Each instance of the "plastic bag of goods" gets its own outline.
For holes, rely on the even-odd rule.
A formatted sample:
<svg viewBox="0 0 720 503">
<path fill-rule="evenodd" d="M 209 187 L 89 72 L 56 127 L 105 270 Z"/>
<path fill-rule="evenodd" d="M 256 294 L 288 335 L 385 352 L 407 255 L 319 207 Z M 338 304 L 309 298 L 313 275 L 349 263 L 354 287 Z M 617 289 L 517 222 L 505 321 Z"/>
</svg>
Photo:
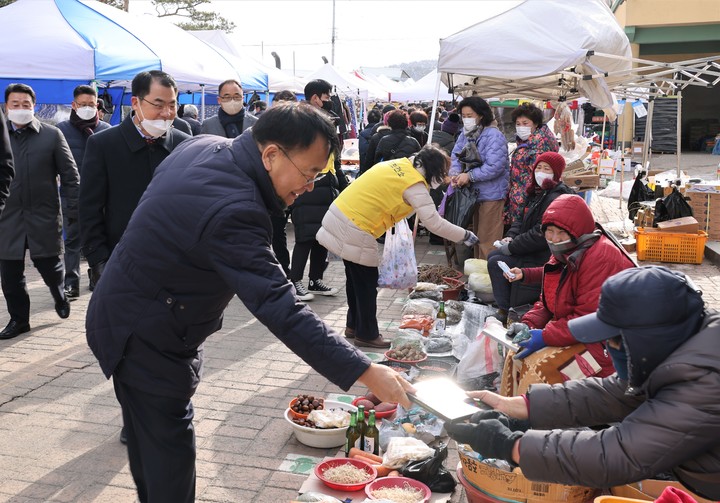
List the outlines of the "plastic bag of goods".
<svg viewBox="0 0 720 503">
<path fill-rule="evenodd" d="M 475 273 L 487 274 L 488 270 L 487 261 L 483 259 L 467 259 L 464 263 L 464 274 L 468 276 Z"/>
<path fill-rule="evenodd" d="M 468 284 L 470 289 L 474 291 L 476 295 L 481 294 L 492 294 L 493 291 L 490 276 L 485 272 L 484 274 L 480 273 L 476 273 L 470 274 Z"/>
</svg>

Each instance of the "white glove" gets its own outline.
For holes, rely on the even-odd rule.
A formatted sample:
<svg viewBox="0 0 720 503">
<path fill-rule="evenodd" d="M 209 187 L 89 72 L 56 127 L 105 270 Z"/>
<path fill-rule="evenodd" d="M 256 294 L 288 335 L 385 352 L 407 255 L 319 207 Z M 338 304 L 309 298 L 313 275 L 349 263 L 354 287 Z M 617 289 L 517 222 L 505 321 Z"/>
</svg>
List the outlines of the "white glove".
<svg viewBox="0 0 720 503">
<path fill-rule="evenodd" d="M 465 246 L 470 247 L 470 248 L 476 245 L 479 241 L 478 237 L 475 234 L 468 230 L 466 230 L 465 236 L 462 242 Z"/>
</svg>

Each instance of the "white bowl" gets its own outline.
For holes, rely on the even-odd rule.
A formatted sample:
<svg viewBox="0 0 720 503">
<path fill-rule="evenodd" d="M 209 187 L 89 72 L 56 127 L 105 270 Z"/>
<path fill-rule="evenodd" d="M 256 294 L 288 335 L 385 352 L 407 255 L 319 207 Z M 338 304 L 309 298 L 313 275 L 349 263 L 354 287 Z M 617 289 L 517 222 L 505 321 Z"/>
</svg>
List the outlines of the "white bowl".
<svg viewBox="0 0 720 503">
<path fill-rule="evenodd" d="M 328 429 L 319 429 L 302 426 L 293 422 L 289 407 L 285 412 L 284 417 L 292 426 L 296 437 L 299 442 L 310 447 L 323 448 L 328 448 L 341 446 L 345 444 L 347 427 Z M 341 409 L 350 412 L 354 412 L 358 409 L 351 404 L 329 400 L 325 400 L 324 409 Z"/>
</svg>

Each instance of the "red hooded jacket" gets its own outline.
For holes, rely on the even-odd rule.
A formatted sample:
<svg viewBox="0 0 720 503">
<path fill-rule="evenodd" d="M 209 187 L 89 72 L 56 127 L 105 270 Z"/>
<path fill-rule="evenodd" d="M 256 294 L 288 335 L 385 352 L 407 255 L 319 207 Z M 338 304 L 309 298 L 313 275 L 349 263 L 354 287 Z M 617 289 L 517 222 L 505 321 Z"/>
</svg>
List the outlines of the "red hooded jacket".
<svg viewBox="0 0 720 503">
<path fill-rule="evenodd" d="M 522 321 L 532 328 L 542 328 L 544 340 L 547 346 L 566 346 L 576 344 L 577 340 L 571 334 L 568 328 L 568 320 L 596 312 L 602 285 L 606 279 L 620 271 L 635 266 L 628 254 L 603 234 L 588 249 L 571 252 L 567 263 L 560 262 L 553 255 L 543 267 L 523 269 L 523 282 L 536 283 L 542 281 L 542 292 L 540 298 L 529 312 L 523 316 Z M 554 225 L 565 230 L 575 238 L 595 232 L 596 225 L 590 209 L 582 198 L 576 195 L 561 195 L 551 203 L 543 216 L 543 226 Z M 606 354 L 602 343 L 587 344 L 588 350 L 602 368 L 598 376 L 604 377 L 615 372 L 611 359 Z"/>
</svg>

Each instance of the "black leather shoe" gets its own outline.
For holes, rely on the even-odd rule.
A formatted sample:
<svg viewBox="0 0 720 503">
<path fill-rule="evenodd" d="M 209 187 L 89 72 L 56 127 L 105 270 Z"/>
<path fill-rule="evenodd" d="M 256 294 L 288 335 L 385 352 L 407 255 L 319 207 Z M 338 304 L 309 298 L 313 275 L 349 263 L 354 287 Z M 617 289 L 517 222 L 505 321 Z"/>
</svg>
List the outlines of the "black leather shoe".
<svg viewBox="0 0 720 503">
<path fill-rule="evenodd" d="M 68 300 L 73 300 L 79 298 L 80 293 L 79 292 L 79 288 L 77 287 L 76 287 L 69 286 L 65 287 L 65 294 Z"/>
<path fill-rule="evenodd" d="M 67 299 L 55 303 L 55 309 L 57 313 L 60 318 L 65 319 L 69 317 L 70 313 L 70 305 Z"/>
<path fill-rule="evenodd" d="M 123 426 L 121 430 L 119 439 L 122 444 L 127 444 L 127 432 L 125 427 Z"/>
<path fill-rule="evenodd" d="M 0 339 L 10 339 L 22 334 L 30 331 L 30 326 L 28 322 L 19 322 L 12 319 L 5 328 L 0 333 Z"/>
</svg>

